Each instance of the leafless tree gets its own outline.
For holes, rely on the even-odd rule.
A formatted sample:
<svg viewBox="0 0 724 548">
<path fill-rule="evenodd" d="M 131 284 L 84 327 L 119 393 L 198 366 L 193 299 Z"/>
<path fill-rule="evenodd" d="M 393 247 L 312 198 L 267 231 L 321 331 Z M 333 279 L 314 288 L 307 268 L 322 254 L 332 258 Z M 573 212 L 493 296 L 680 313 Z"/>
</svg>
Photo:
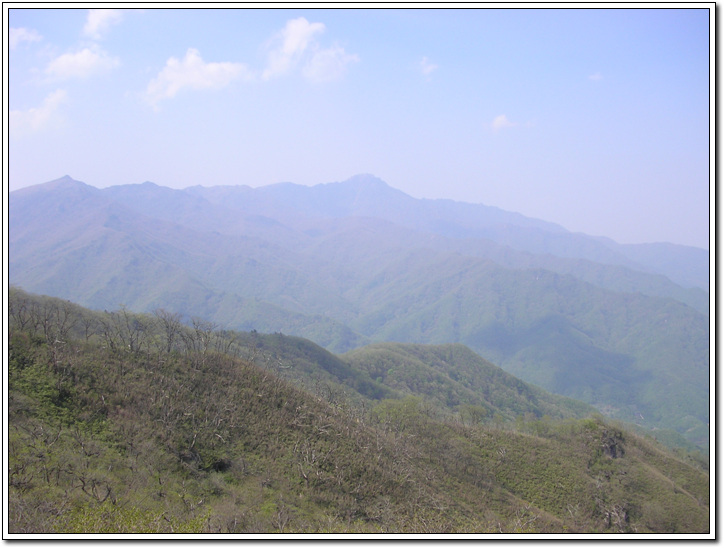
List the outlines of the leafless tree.
<svg viewBox="0 0 724 548">
<path fill-rule="evenodd" d="M 161 308 L 154 310 L 154 315 L 160 323 L 165 335 L 165 349 L 166 353 L 170 353 L 172 350 L 176 341 L 180 336 L 182 326 L 181 321 L 181 315 L 177 313 L 171 313 Z"/>
</svg>

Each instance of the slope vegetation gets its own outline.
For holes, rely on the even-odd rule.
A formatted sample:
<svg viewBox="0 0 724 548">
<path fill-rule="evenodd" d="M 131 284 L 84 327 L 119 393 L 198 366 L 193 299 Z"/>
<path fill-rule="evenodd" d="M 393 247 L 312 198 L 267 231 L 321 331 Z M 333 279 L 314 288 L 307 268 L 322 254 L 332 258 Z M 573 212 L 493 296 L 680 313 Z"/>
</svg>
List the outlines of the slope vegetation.
<svg viewBox="0 0 724 548">
<path fill-rule="evenodd" d="M 267 360 L 270 348 L 246 345 L 236 333 L 219 331 L 199 319 L 186 328 L 175 314 L 161 310 L 151 317 L 123 311 L 98 313 L 55 299 L 37 297 L 13 290 L 10 303 L 8 512 L 10 533 L 624 533 L 707 533 L 709 529 L 709 489 L 705 463 L 680 453 L 678 457 L 653 442 L 596 417 L 558 421 L 545 417 L 519 420 L 517 427 L 486 422 L 482 405 L 466 406 L 459 420 L 439 415 L 425 394 L 411 391 L 410 381 L 397 376 L 397 389 L 409 395 L 399 398 L 383 393 L 363 398 L 361 407 L 322 381 L 314 393 L 277 376 L 272 368 L 298 369 L 296 361 Z M 399 346 L 393 350 L 442 372 L 450 359 L 469 363 L 459 374 L 474 377 L 481 366 L 494 387 L 496 375 L 525 398 L 546 396 L 493 370 L 459 346 L 431 348 Z M 355 374 L 332 355 L 317 366 L 339 378 Z M 313 346 L 301 344 L 307 365 L 312 364 Z"/>
</svg>

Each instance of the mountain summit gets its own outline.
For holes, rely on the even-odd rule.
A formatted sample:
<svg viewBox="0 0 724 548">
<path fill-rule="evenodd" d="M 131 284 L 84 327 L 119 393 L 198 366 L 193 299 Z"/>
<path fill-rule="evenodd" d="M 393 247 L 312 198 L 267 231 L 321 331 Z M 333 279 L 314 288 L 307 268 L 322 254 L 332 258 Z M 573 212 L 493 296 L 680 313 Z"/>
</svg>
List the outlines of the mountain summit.
<svg viewBox="0 0 724 548">
<path fill-rule="evenodd" d="M 22 188 L 11 193 L 17 196 L 26 196 L 39 193 L 58 192 L 87 192 L 99 191 L 96 188 L 74 179 L 67 174 L 62 177 L 45 183 Z"/>
</svg>

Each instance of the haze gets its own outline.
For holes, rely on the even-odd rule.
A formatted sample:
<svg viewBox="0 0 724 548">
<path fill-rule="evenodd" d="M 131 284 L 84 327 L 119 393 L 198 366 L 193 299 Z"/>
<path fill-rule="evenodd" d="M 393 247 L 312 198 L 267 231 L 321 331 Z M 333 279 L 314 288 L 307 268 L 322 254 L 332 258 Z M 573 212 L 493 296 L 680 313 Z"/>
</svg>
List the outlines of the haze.
<svg viewBox="0 0 724 548">
<path fill-rule="evenodd" d="M 150 181 L 173 188 L 243 184 L 255 187 L 285 181 L 308 185 L 344 180 L 358 173 L 371 173 L 412 196 L 484 203 L 563 225 L 569 230 L 610 237 L 621 243 L 668 242 L 708 248 L 710 231 L 710 9 L 650 9 L 280 10 L 84 10 L 14 9 L 7 10 L 9 142 L 9 191 L 68 175 L 97 187 Z"/>
</svg>

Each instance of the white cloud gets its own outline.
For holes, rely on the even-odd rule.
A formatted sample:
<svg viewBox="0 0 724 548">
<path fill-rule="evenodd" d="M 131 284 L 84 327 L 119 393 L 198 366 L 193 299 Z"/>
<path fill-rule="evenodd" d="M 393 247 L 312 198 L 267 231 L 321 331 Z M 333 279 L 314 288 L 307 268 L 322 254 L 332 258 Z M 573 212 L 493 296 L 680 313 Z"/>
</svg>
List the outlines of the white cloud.
<svg viewBox="0 0 724 548">
<path fill-rule="evenodd" d="M 515 126 L 516 124 L 512 122 L 508 119 L 506 115 L 503 114 L 496 117 L 492 122 L 491 126 L 494 131 L 497 131 L 504 128 L 511 127 Z"/>
<path fill-rule="evenodd" d="M 254 77 L 243 63 L 217 62 L 205 63 L 196 49 L 189 48 L 183 60 L 171 57 L 156 78 L 149 83 L 146 93 L 147 100 L 154 106 L 162 99 L 173 98 L 181 89 L 188 88 L 196 90 L 207 89 L 219 89 L 240 78 L 250 80 Z"/>
<path fill-rule="evenodd" d="M 304 16 L 296 19 L 288 21 L 284 29 L 278 33 L 269 43 L 275 46 L 269 51 L 267 67 L 261 76 L 265 80 L 282 75 L 292 69 L 299 60 L 312 41 L 315 34 L 324 32 L 326 26 L 322 23 L 309 23 Z"/>
<path fill-rule="evenodd" d="M 119 65 L 119 59 L 108 55 L 108 53 L 96 47 L 92 48 L 87 48 L 75 53 L 67 53 L 60 56 L 53 60 L 46 68 L 45 72 L 48 77 L 53 80 L 63 80 L 71 78 L 85 78 L 94 75 L 107 72 Z"/>
<path fill-rule="evenodd" d="M 326 30 L 324 23 L 311 23 L 303 17 L 287 21 L 284 28 L 272 37 L 267 44 L 268 54 L 268 60 L 266 68 L 262 71 L 262 79 L 267 80 L 284 75 L 301 66 L 302 76 L 313 82 L 325 82 L 340 78 L 344 73 L 348 65 L 359 60 L 357 55 L 347 53 L 340 45 L 323 48 L 315 38 Z"/>
<path fill-rule="evenodd" d="M 432 63 L 427 57 L 423 57 L 419 64 L 421 72 L 424 76 L 429 76 L 438 68 L 439 68 L 437 64 Z"/>
<path fill-rule="evenodd" d="M 9 28 L 9 45 L 10 49 L 15 49 L 21 42 L 32 42 L 39 41 L 43 38 L 38 32 L 32 29 L 22 28 Z"/>
<path fill-rule="evenodd" d="M 321 23 L 311 23 L 303 17 L 287 21 L 284 29 L 277 33 L 267 42 L 268 58 L 266 67 L 261 73 L 260 78 L 266 81 L 300 68 L 304 77 L 313 82 L 324 82 L 340 78 L 351 63 L 359 61 L 359 56 L 348 53 L 338 45 L 322 49 L 314 37 L 325 31 L 325 25 Z M 189 48 L 183 60 L 171 57 L 158 75 L 148 84 L 145 95 L 146 100 L 155 108 L 160 100 L 172 98 L 182 89 L 216 89 L 226 86 L 234 80 L 241 79 L 248 81 L 256 80 L 259 76 L 242 63 L 225 62 L 221 63 L 205 63 L 196 49 Z"/>
<path fill-rule="evenodd" d="M 119 23 L 123 18 L 123 14 L 121 10 L 117 9 L 89 9 L 87 19 L 83 31 L 84 35 L 96 40 L 101 39 L 111 25 Z"/>
<path fill-rule="evenodd" d="M 10 136 L 14 138 L 24 136 L 41 130 L 47 127 L 52 121 L 56 119 L 56 113 L 60 105 L 66 101 L 67 97 L 65 90 L 59 89 L 48 95 L 40 106 L 25 111 L 13 110 L 9 111 L 9 130 Z"/>
<path fill-rule="evenodd" d="M 317 50 L 303 69 L 303 75 L 309 80 L 313 82 L 324 82 L 338 79 L 343 75 L 348 64 L 359 61 L 359 56 L 352 54 L 347 54 L 344 49 L 338 46 L 334 46 L 326 49 Z"/>
<path fill-rule="evenodd" d="M 589 79 L 594 81 L 598 81 L 603 79 L 603 77 L 601 73 L 600 72 L 596 72 L 596 73 L 589 75 Z"/>
</svg>

